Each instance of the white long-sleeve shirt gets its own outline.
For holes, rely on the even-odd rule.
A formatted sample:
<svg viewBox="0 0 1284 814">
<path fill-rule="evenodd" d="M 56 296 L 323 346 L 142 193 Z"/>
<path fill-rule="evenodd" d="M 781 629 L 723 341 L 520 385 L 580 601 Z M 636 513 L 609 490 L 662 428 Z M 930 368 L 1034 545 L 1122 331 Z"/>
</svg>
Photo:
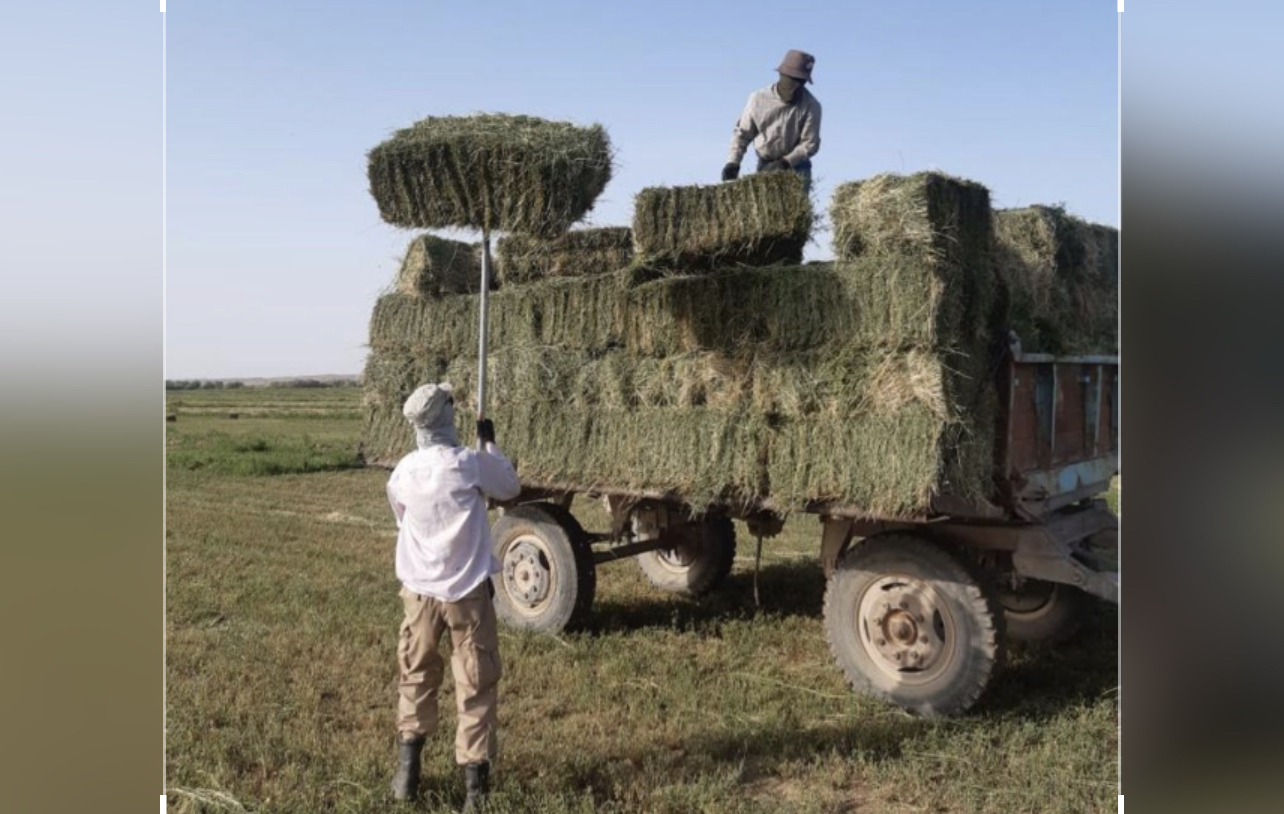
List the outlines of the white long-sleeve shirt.
<svg viewBox="0 0 1284 814">
<path fill-rule="evenodd" d="M 396 575 L 408 590 L 449 602 L 459 600 L 500 569 L 492 551 L 486 497 L 507 501 L 517 496 L 521 488 L 513 466 L 492 442 L 483 452 L 464 447 L 431 446 L 408 454 L 398 463 L 387 483 L 387 494 L 399 526 L 396 554 Z"/>
<path fill-rule="evenodd" d="M 792 104 L 781 101 L 773 84 L 752 93 L 734 128 L 728 161 L 739 166 L 751 140 L 759 156 L 766 160 L 786 159 L 793 166 L 815 155 L 820 147 L 821 105 L 806 88 L 799 88 L 796 100 Z"/>
</svg>

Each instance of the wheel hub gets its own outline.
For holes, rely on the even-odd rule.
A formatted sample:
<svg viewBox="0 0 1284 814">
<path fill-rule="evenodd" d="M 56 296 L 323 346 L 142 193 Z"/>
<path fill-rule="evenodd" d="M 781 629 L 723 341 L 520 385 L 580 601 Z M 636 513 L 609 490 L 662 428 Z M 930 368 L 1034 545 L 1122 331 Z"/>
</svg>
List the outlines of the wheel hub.
<svg viewBox="0 0 1284 814">
<path fill-rule="evenodd" d="M 508 549 L 505 555 L 503 565 L 503 576 L 506 590 L 514 602 L 527 608 L 533 608 L 548 598 L 551 581 L 551 575 L 546 556 L 541 549 L 529 541 L 519 541 Z"/>
<path fill-rule="evenodd" d="M 860 628 L 868 650 L 882 669 L 888 672 L 898 673 L 931 671 L 940 666 L 946 649 L 946 625 L 930 587 L 915 580 L 885 578 L 872 586 L 862 599 L 859 611 Z"/>
</svg>

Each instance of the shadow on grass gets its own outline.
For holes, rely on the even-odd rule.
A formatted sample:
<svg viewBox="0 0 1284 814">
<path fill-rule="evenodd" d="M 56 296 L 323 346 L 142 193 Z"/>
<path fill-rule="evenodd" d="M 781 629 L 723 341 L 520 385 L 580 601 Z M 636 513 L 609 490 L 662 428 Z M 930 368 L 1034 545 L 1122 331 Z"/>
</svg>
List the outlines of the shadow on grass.
<svg viewBox="0 0 1284 814">
<path fill-rule="evenodd" d="M 588 631 L 602 633 L 618 632 L 657 627 L 701 631 L 728 619 L 744 619 L 763 614 L 786 618 L 795 617 L 820 618 L 825 587 L 823 574 L 819 563 L 811 561 L 770 564 L 761 569 L 758 580 L 761 605 L 755 605 L 752 572 L 737 572 L 729 576 L 723 584 L 702 598 L 687 598 L 653 589 L 649 594 L 633 597 L 607 597 L 595 603 Z M 630 567 L 626 562 L 611 567 Z"/>
<path fill-rule="evenodd" d="M 1116 607 L 1102 602 L 1091 602 L 1082 629 L 1072 638 L 1056 645 L 1034 645 L 1010 644 L 1005 665 L 995 676 L 976 708 L 977 713 L 999 714 L 1033 720 L 1040 720 L 1058 714 L 1067 707 L 1094 702 L 1115 692 L 1118 686 L 1118 612 Z"/>
<path fill-rule="evenodd" d="M 829 757 L 887 767 L 894 772 L 901 761 L 929 758 L 966 763 L 977 756 L 968 750 L 976 737 L 999 738 L 1009 725 L 1021 730 L 1026 723 L 1077 727 L 1065 714 L 1076 707 L 1097 705 L 1114 691 L 1117 659 L 1116 610 L 1112 607 L 1095 608 L 1083 633 L 1057 648 L 1018 648 L 1010 668 L 999 672 L 981 703 L 966 715 L 946 720 L 928 720 L 890 709 L 815 720 L 783 719 L 764 726 L 711 728 L 685 736 L 679 743 L 635 746 L 626 743 L 608 754 L 573 753 L 537 772 L 514 767 L 510 789 L 516 797 L 549 785 L 589 796 L 599 808 L 635 804 L 636 789 L 652 787 L 659 776 L 671 785 L 694 784 L 734 775 L 738 786 L 790 776 L 798 766 Z"/>
<path fill-rule="evenodd" d="M 743 794 L 732 792 L 758 780 L 781 776 L 788 766 L 811 762 L 822 756 L 834 755 L 846 760 L 858 755 L 865 761 L 877 763 L 898 761 L 923 741 L 934 724 L 907 716 L 872 716 L 866 719 L 838 724 L 803 725 L 784 722 L 743 732 L 716 731 L 689 735 L 678 745 L 625 745 L 608 753 L 571 752 L 537 770 L 526 765 L 509 767 L 508 788 L 516 799 L 526 795 L 536 796 L 540 788 L 568 789 L 593 799 L 594 810 L 654 810 L 648 792 L 661 784 L 676 789 L 710 789 L 714 796 Z M 754 811 L 779 810 L 763 804 L 748 807 Z"/>
<path fill-rule="evenodd" d="M 1118 684 L 1118 618 L 1117 607 L 1096 601 L 1087 603 L 1088 609 L 1080 631 L 1067 641 L 1054 645 L 1032 645 L 1008 642 L 1006 659 L 971 714 L 1012 716 L 1036 720 L 1056 715 L 1068 707 L 1092 702 L 1114 692 Z M 698 600 L 658 592 L 634 597 L 604 599 L 596 604 L 588 632 L 603 634 L 662 628 L 717 635 L 722 621 L 750 619 L 759 615 L 813 619 L 821 626 L 825 583 L 819 563 L 806 560 L 765 566 L 758 577 L 761 607 L 755 606 L 752 572 L 737 572 L 711 594 Z"/>
</svg>

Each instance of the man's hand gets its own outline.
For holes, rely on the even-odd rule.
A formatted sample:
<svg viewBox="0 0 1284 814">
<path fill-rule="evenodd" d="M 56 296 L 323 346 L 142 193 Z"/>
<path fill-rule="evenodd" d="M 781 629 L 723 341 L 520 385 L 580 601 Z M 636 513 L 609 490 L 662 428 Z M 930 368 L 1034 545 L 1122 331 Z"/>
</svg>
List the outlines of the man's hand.
<svg viewBox="0 0 1284 814">
<path fill-rule="evenodd" d="M 774 161 L 768 162 L 763 166 L 763 171 L 787 171 L 793 168 L 791 166 L 785 159 L 779 159 Z"/>
<path fill-rule="evenodd" d="M 477 434 L 478 438 L 483 444 L 495 442 L 495 431 L 493 422 L 489 419 L 484 419 L 477 422 Z"/>
<path fill-rule="evenodd" d="M 723 182 L 735 180 L 738 178 L 740 170 L 739 164 L 731 163 L 727 163 L 722 170 L 721 179 Z"/>
</svg>

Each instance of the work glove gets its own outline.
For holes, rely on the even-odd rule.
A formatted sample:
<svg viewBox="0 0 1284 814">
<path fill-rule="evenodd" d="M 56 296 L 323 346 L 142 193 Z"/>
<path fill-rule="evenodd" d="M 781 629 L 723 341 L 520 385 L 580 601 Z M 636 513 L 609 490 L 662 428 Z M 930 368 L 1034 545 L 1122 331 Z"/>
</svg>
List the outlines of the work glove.
<svg viewBox="0 0 1284 814">
<path fill-rule="evenodd" d="M 489 419 L 484 419 L 477 422 L 477 437 L 483 444 L 495 442 L 495 431 L 493 422 Z"/>
<path fill-rule="evenodd" d="M 784 159 L 780 159 L 766 163 L 763 167 L 763 171 L 786 171 L 791 169 L 791 165 Z"/>
<path fill-rule="evenodd" d="M 735 180 L 738 178 L 740 170 L 740 165 L 733 163 L 727 163 L 722 170 L 721 179 L 723 182 Z"/>
</svg>

